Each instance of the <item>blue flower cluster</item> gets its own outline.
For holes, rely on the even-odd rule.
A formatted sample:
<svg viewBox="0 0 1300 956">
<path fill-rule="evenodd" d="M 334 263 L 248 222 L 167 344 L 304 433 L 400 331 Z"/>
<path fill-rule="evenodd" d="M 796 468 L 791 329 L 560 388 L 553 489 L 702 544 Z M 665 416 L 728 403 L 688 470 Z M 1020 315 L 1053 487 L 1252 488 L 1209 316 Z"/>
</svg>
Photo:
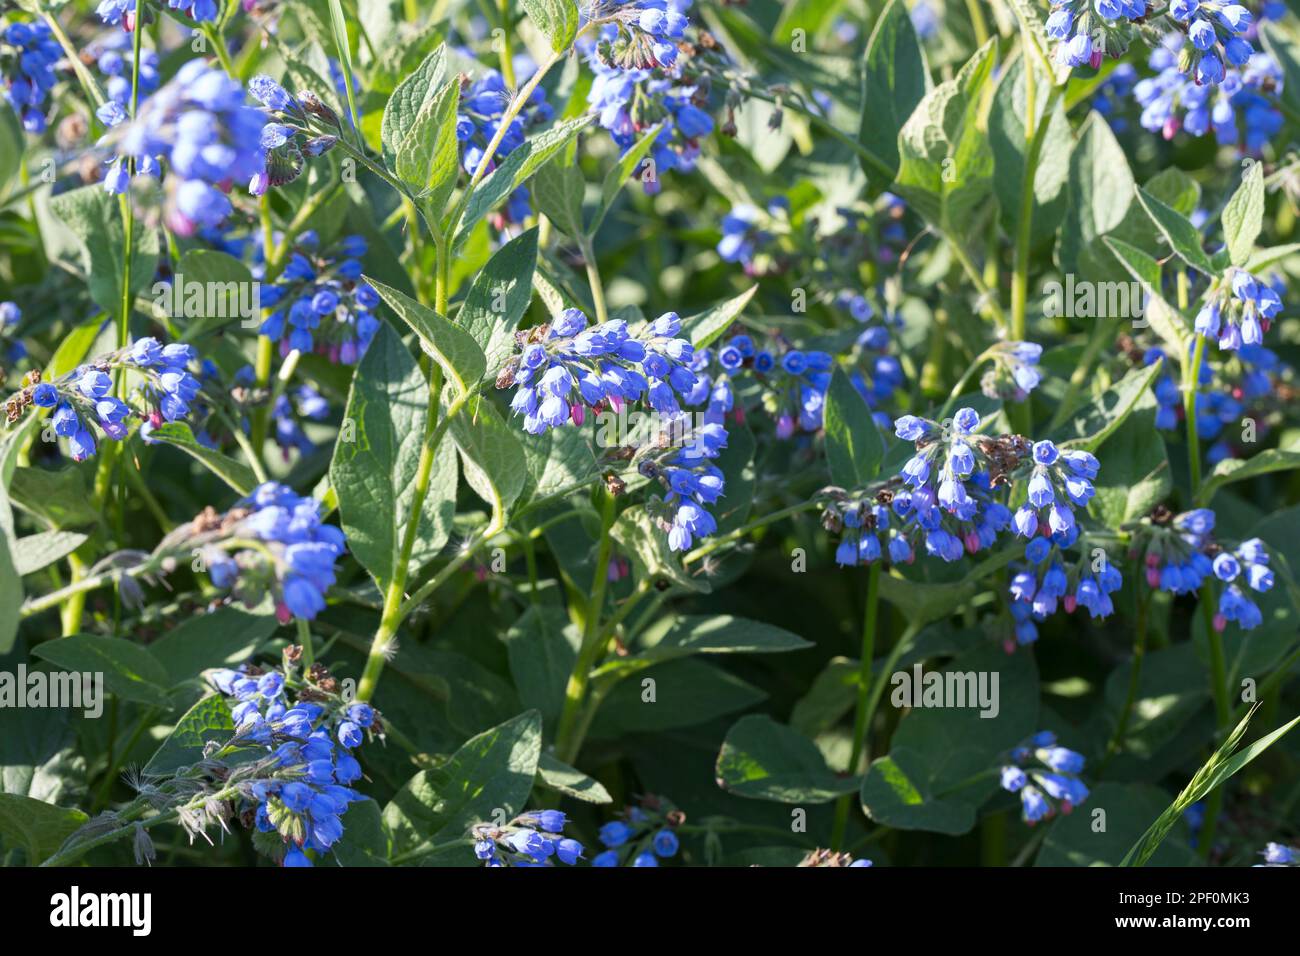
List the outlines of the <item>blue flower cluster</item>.
<svg viewBox="0 0 1300 956">
<path fill-rule="evenodd" d="M 101 0 L 96 11 L 104 24 L 115 25 L 120 24 L 127 33 L 135 29 L 137 0 Z M 177 10 L 196 22 L 213 22 L 217 20 L 219 12 L 218 0 L 167 0 L 166 4 L 170 9 Z"/>
<path fill-rule="evenodd" d="M 1232 269 L 1226 279 L 1226 285 L 1210 295 L 1195 318 L 1194 327 L 1196 332 L 1209 338 L 1217 338 L 1219 349 L 1231 351 L 1239 349 L 1244 345 L 1259 345 L 1282 306 L 1280 293 L 1269 284 L 1243 269 Z"/>
<path fill-rule="evenodd" d="M 750 413 L 743 404 L 737 405 L 737 391 L 745 391 L 752 405 L 760 407 L 776 422 L 776 437 L 786 440 L 800 430 L 813 433 L 822 427 L 825 398 L 836 360 L 828 351 L 757 347 L 751 336 L 742 333 L 731 336 L 715 350 L 706 349 L 697 354 L 691 369 L 697 374 L 696 387 L 686 399 L 689 406 L 707 403 L 706 420 L 722 422 L 729 413 L 743 423 Z M 905 382 L 901 366 L 894 355 L 868 355 L 869 372 L 851 371 L 848 378 L 870 408 L 879 409 Z M 878 427 L 888 428 L 892 422 L 883 411 L 874 412 Z M 871 326 L 871 331 L 885 332 L 882 326 Z M 871 336 L 873 348 L 879 341 L 878 337 Z M 887 332 L 882 347 L 888 347 Z"/>
<path fill-rule="evenodd" d="M 1120 55 L 1127 49 L 1130 24 L 1145 17 L 1148 13 L 1146 0 L 1051 0 L 1052 11 L 1045 24 L 1047 35 L 1059 41 L 1055 56 L 1058 63 L 1072 67 L 1089 66 L 1095 68 L 1099 65 L 1104 54 Z"/>
<path fill-rule="evenodd" d="M 189 369 L 198 357 L 192 346 L 181 344 L 161 345 L 155 338 L 142 338 L 128 348 L 78 368 L 56 380 L 45 383 L 37 374 L 18 396 L 19 404 L 52 410 L 50 420 L 55 434 L 65 439 L 72 459 L 80 462 L 96 453 L 95 427 L 111 440 L 122 440 L 129 434 L 131 421 L 140 420 L 140 435 L 146 439 L 161 423 L 179 421 L 189 415 L 202 385 Z M 130 396 L 141 401 L 138 408 L 112 394 L 115 374 L 128 371 L 137 373 L 144 381 Z"/>
<path fill-rule="evenodd" d="M 7 360 L 11 363 L 17 363 L 27 356 L 26 346 L 21 340 L 13 336 L 13 331 L 22 320 L 22 312 L 18 305 L 11 301 L 2 301 L 0 305 L 0 340 L 5 344 L 5 353 Z"/>
<path fill-rule="evenodd" d="M 664 430 L 666 451 L 659 458 L 646 457 L 637 465 L 641 476 L 660 482 L 666 492 L 663 500 L 649 510 L 668 536 L 670 551 L 687 551 L 696 539 L 713 534 L 717 529 L 716 520 L 704 507 L 714 504 L 724 494 L 724 475 L 712 462 L 727 445 L 727 434 L 722 425 L 714 423 L 691 424 L 695 416 L 681 413 L 670 417 Z"/>
<path fill-rule="evenodd" d="M 239 670 L 220 669 L 207 675 L 218 691 L 239 701 L 231 708 L 237 742 L 256 744 L 269 751 L 269 767 L 247 786 L 247 806 L 258 834 L 276 834 L 283 849 L 282 866 L 307 867 L 314 865 L 307 851 L 325 855 L 344 835 L 343 817 L 349 805 L 363 798 L 350 786 L 362 777 L 361 767 L 351 752 L 378 729 L 376 711 L 364 702 L 347 703 L 321 691 L 317 684 L 328 686 L 330 679 L 323 669 L 313 669 L 306 685 L 298 686 L 298 702 L 290 704 L 287 692 L 291 688 L 285 672 L 246 666 Z"/>
<path fill-rule="evenodd" d="M 1020 796 L 1024 821 L 1031 826 L 1043 819 L 1050 819 L 1058 810 L 1066 815 L 1088 798 L 1089 790 L 1077 775 L 1083 771 L 1085 760 L 1081 754 L 1058 745 L 1055 734 L 1045 731 L 1034 735 L 1025 745 L 1013 749 L 1010 754 L 1010 763 L 1001 769 L 1000 780 L 1002 788 Z"/>
<path fill-rule="evenodd" d="M 1211 576 L 1228 585 L 1221 591 L 1213 625 L 1221 632 L 1229 621 L 1235 622 L 1245 631 L 1262 624 L 1262 612 L 1240 585 L 1244 583 L 1255 592 L 1266 592 L 1273 586 L 1274 576 L 1269 566 L 1269 556 L 1262 540 L 1255 538 L 1243 542 L 1233 551 L 1214 541 L 1215 513 L 1207 508 L 1199 508 L 1167 518 L 1163 515 L 1142 524 L 1143 540 L 1136 545 L 1142 549 L 1148 586 L 1176 594 L 1196 593 Z"/>
<path fill-rule="evenodd" d="M 1222 81 L 1215 86 L 1199 83 L 1179 67 L 1179 51 L 1183 42 L 1181 34 L 1172 33 L 1152 52 L 1148 63 L 1157 75 L 1126 84 L 1142 109 L 1140 125 L 1171 140 L 1181 129 L 1197 137 L 1212 132 L 1221 145 L 1238 145 L 1241 154 L 1258 155 L 1281 128 L 1284 118 L 1270 97 L 1282 88 L 1282 71 L 1267 53 L 1255 53 L 1243 66 L 1228 69 Z"/>
<path fill-rule="evenodd" d="M 641 798 L 639 805 L 630 806 L 621 814 L 621 818 L 605 823 L 598 832 L 598 839 L 606 849 L 591 860 L 594 867 L 617 867 L 621 865 L 636 867 L 658 867 L 660 859 L 669 859 L 676 856 L 680 848 L 680 843 L 676 830 L 685 820 L 685 815 L 657 797 L 647 796 Z"/>
<path fill-rule="evenodd" d="M 106 126 L 113 127 L 127 120 L 132 96 L 131 63 L 130 58 L 133 53 L 130 35 L 122 32 L 110 32 L 107 37 L 93 44 L 89 52 L 94 57 L 97 68 L 106 78 L 105 87 L 107 102 L 97 110 L 97 116 Z M 142 48 L 140 56 L 139 95 L 144 98 L 156 91 L 160 83 L 160 57 L 155 49 Z"/>
<path fill-rule="evenodd" d="M 380 321 L 373 313 L 381 301 L 378 293 L 362 279 L 361 259 L 369 250 L 365 238 L 359 235 L 346 236 L 322 248 L 318 234 L 309 230 L 298 237 L 295 249 L 277 280 L 261 288 L 261 307 L 274 309 L 262 325 L 259 333 L 279 342 L 281 356 L 295 350 L 304 353 L 317 352 L 335 363 L 353 364 L 363 355 L 379 329 Z"/>
<path fill-rule="evenodd" d="M 1198 83 L 1212 85 L 1223 82 L 1228 66 L 1240 67 L 1246 65 L 1255 51 L 1245 35 L 1253 24 L 1252 14 L 1242 5 L 1221 0 L 1171 0 L 1168 13 L 1185 31 L 1187 43 L 1180 55 L 1180 68 Z"/>
<path fill-rule="evenodd" d="M 1034 442 L 1031 452 L 1033 467 L 1028 484 L 1028 501 L 1017 510 L 1014 519 L 1015 530 L 1021 537 L 1032 538 L 1038 533 L 1062 547 L 1072 545 L 1078 534 L 1074 511 L 1075 506 L 1085 506 L 1095 493 L 1092 483 L 1099 471 L 1099 462 L 1091 453 L 1079 450 L 1060 451 L 1052 441 Z M 1033 558 L 1027 549 L 1025 557 Z"/>
<path fill-rule="evenodd" d="M 227 193 L 234 181 L 249 183 L 265 169 L 265 159 L 258 144 L 267 116 L 246 104 L 243 87 L 221 70 L 195 59 L 185 64 L 171 81 L 140 104 L 137 116 L 129 122 L 119 122 L 102 141 L 116 153 L 104 181 L 107 192 L 120 195 L 128 189 L 132 172 L 160 176 L 163 165 L 167 168 L 165 217 L 168 228 L 180 236 L 191 236 L 200 228 L 216 226 L 233 210 Z"/>
<path fill-rule="evenodd" d="M 250 94 L 275 117 L 262 128 L 258 141 L 263 167 L 250 179 L 249 192 L 257 196 L 264 195 L 268 189 L 293 182 L 305 170 L 306 158 L 315 158 L 327 152 L 337 144 L 337 136 L 330 133 L 316 135 L 308 129 L 308 114 L 317 115 L 335 129 L 340 128 L 338 117 L 313 94 L 301 93 L 296 98 L 266 74 L 260 74 L 251 78 L 248 85 Z"/>
<path fill-rule="evenodd" d="M 517 334 L 520 352 L 498 379 L 498 387 L 518 386 L 510 405 L 515 413 L 523 416 L 523 430 L 533 435 L 570 422 L 581 426 L 585 419 L 586 409 L 601 410 L 608 404 L 618 412 L 625 404 L 643 400 L 655 412 L 672 415 L 681 410 L 680 398 L 692 394 L 697 379 L 690 367 L 694 355 L 691 343 L 680 335 L 683 326 L 677 313 L 666 313 L 633 333 L 624 320 L 609 320 L 589 328 L 586 316 L 579 309 L 567 309 L 551 323 Z"/>
<path fill-rule="evenodd" d="M 981 418 L 972 408 L 960 408 L 949 422 L 940 423 L 908 414 L 894 421 L 896 436 L 916 444 L 916 452 L 903 466 L 899 478 L 912 490 L 896 494 L 892 503 L 895 513 L 916 523 L 928 554 L 950 562 L 991 547 L 999 533 L 1009 527 L 1013 516 L 1007 507 L 995 498 L 993 492 L 1022 461 L 1024 440 L 1014 436 L 996 439 L 976 433 Z"/>
<path fill-rule="evenodd" d="M 483 162 L 486 148 L 497 134 L 502 119 L 511 101 L 512 95 L 500 73 L 490 69 L 463 93 L 457 118 L 457 137 L 461 145 L 461 165 L 471 177 Z M 550 122 L 554 116 L 554 109 L 547 101 L 545 90 L 538 84 L 521 112 L 510 123 L 487 167 L 489 172 L 508 155 L 524 143 L 527 130 Z M 507 200 L 504 212 L 505 222 L 520 224 L 531 215 L 530 194 L 526 186 L 521 185 L 512 192 Z"/>
<path fill-rule="evenodd" d="M 1043 557 L 1029 564 L 1013 565 L 1008 591 L 1012 598 L 1010 606 L 1015 643 L 1023 646 L 1034 642 L 1038 639 L 1037 622 L 1042 622 L 1057 610 L 1058 604 L 1068 613 L 1073 613 L 1079 605 L 1085 607 L 1093 619 L 1105 618 L 1115 610 L 1110 596 L 1121 588 L 1123 582 L 1122 574 L 1112 562 L 1104 560 L 1095 565 L 1079 562 L 1069 568 L 1058 558 L 1046 563 L 1047 553 L 1051 551 L 1047 539 L 1038 536 L 1031 545 L 1036 555 L 1043 552 Z"/>
<path fill-rule="evenodd" d="M 326 607 L 325 594 L 335 582 L 335 561 L 346 551 L 345 537 L 339 528 L 322 523 L 320 504 L 315 499 L 297 495 L 292 489 L 275 482 L 265 482 L 222 517 L 200 516 L 189 527 L 215 587 L 229 590 L 248 607 L 255 607 L 269 591 L 273 596 L 279 622 L 287 623 L 293 618 L 311 620 Z M 247 547 L 248 538 L 258 542 L 260 547 Z"/>
<path fill-rule="evenodd" d="M 4 80 L 6 98 L 17 114 L 24 129 L 38 135 L 46 129 L 45 103 L 57 80 L 55 68 L 63 55 L 62 49 L 46 23 L 11 22 L 0 35 L 0 76 Z"/>
<path fill-rule="evenodd" d="M 661 126 L 649 155 L 637 173 L 647 194 L 657 194 L 663 174 L 672 169 L 691 171 L 699 155 L 698 140 L 713 133 L 714 122 L 708 111 L 708 88 L 686 78 L 683 59 L 677 41 L 683 37 L 689 21 L 685 14 L 691 0 L 642 0 L 636 3 L 606 2 L 598 5 L 592 16 L 614 18 L 604 26 L 587 59 L 594 75 L 587 101 L 597 113 L 597 120 L 621 149 L 627 151 L 646 129 Z"/>
<path fill-rule="evenodd" d="M 562 836 L 562 832 L 568 821 L 564 813 L 557 810 L 526 811 L 504 827 L 487 824 L 478 824 L 472 828 L 475 856 L 488 867 L 538 867 L 553 866 L 555 861 L 574 866 L 583 856 L 584 848 L 579 841 Z"/>
<path fill-rule="evenodd" d="M 1042 346 L 1026 341 L 997 343 L 990 351 L 994 364 L 981 378 L 982 392 L 989 397 L 1023 402 L 1042 380 L 1042 372 L 1039 366 L 1042 350 Z"/>
</svg>

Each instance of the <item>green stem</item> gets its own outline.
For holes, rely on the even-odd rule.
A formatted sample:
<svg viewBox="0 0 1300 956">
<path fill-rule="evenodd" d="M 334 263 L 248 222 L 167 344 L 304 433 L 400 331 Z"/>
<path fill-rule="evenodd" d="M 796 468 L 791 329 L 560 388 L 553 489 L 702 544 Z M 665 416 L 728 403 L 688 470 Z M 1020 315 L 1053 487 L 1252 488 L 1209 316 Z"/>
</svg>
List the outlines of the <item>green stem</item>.
<svg viewBox="0 0 1300 956">
<path fill-rule="evenodd" d="M 777 510 L 752 521 L 726 534 L 711 538 L 704 544 L 690 552 L 683 559 L 683 563 L 689 565 L 740 539 L 757 530 L 761 529 L 786 517 L 815 509 L 818 505 L 816 501 L 809 500 Z"/>
<path fill-rule="evenodd" d="M 1136 702 L 1146 650 L 1148 626 L 1149 591 L 1147 597 L 1138 597 L 1138 604 L 1133 647 L 1133 655 L 1126 698 L 1117 721 L 1116 727 L 1097 772 L 1099 776 L 1113 755 L 1121 751 L 1133 708 Z"/>
<path fill-rule="evenodd" d="M 873 679 L 872 667 L 877 633 L 881 563 L 877 561 L 871 564 L 869 570 L 859 666 L 857 695 L 851 753 L 848 770 L 851 775 L 859 774 L 862 762 L 870 756 L 868 716 L 868 704 L 871 694 Z M 845 794 L 837 800 L 831 843 L 832 849 L 839 850 L 843 845 L 854 794 Z"/>
<path fill-rule="evenodd" d="M 609 641 L 601 626 L 612 541 L 610 531 L 617 515 L 616 498 L 603 490 L 597 490 L 602 497 L 601 517 L 602 523 L 592 584 L 583 622 L 583 636 L 576 662 L 567 682 L 564 702 L 556 733 L 556 750 L 560 759 L 570 763 L 575 759 L 583 741 L 576 731 L 579 713 L 585 701 L 591 672 Z"/>
<path fill-rule="evenodd" d="M 608 312 L 603 284 L 600 275 L 591 239 L 584 237 L 580 242 L 580 247 L 584 260 L 585 267 L 596 312 L 596 319 L 599 324 L 608 321 Z"/>
</svg>

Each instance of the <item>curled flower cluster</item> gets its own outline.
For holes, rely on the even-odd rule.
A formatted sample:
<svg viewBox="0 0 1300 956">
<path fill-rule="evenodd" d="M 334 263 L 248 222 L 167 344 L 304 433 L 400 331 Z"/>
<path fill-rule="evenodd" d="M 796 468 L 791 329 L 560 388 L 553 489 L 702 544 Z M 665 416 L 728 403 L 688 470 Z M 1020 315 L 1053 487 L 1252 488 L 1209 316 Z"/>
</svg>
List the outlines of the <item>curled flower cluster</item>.
<svg viewBox="0 0 1300 956">
<path fill-rule="evenodd" d="M 648 157 L 637 173 L 647 194 L 656 194 L 661 188 L 661 175 L 672 169 L 691 171 L 699 155 L 699 139 L 713 133 L 714 122 L 708 111 L 708 86 L 687 77 L 679 44 L 688 25 L 689 0 L 643 0 L 637 3 L 604 2 L 592 14 L 598 17 L 614 17 L 604 27 L 588 58 L 594 76 L 588 99 L 600 124 L 623 151 L 631 148 L 642 133 L 658 124 L 660 128 Z"/>
<path fill-rule="evenodd" d="M 496 135 L 511 100 L 511 93 L 499 71 L 490 70 L 465 90 L 460 101 L 456 130 L 461 147 L 461 165 L 468 174 L 473 175 L 482 163 L 488 146 Z M 547 102 L 545 90 L 539 85 L 534 89 L 520 114 L 512 119 L 487 166 L 489 172 L 508 155 L 524 143 L 527 130 L 550 122 L 554 116 L 554 108 Z M 510 194 L 505 205 L 505 220 L 511 223 L 522 223 L 531 213 L 529 189 L 521 185 Z"/>
<path fill-rule="evenodd" d="M 180 530 L 200 552 L 214 587 L 228 590 L 248 607 L 255 607 L 268 592 L 273 596 L 278 619 L 284 624 L 293 618 L 311 620 L 326 607 L 325 594 L 335 581 L 335 561 L 345 552 L 345 537 L 339 528 L 321 522 L 320 505 L 314 498 L 300 496 L 289 488 L 275 482 L 265 482 L 223 516 L 209 509 Z"/>
<path fill-rule="evenodd" d="M 1072 67 L 1089 66 L 1095 68 L 1099 66 L 1103 55 L 1120 56 L 1127 48 L 1131 23 L 1147 15 L 1147 0 L 1051 0 L 1052 10 L 1045 24 L 1047 35 L 1059 41 L 1055 56 L 1058 63 Z"/>
<path fill-rule="evenodd" d="M 478 824 L 472 828 L 475 856 L 488 867 L 541 867 L 554 865 L 554 860 L 571 866 L 583 857 L 584 848 L 579 841 L 562 836 L 563 829 L 568 822 L 565 814 L 557 810 L 526 811 L 502 828 L 491 824 Z"/>
<path fill-rule="evenodd" d="M 1284 117 L 1269 98 L 1281 90 L 1283 75 L 1277 64 L 1265 53 L 1254 54 L 1244 65 L 1228 69 L 1221 83 L 1212 86 L 1199 83 L 1180 68 L 1178 59 L 1183 35 L 1173 32 L 1152 53 L 1148 62 L 1157 75 L 1126 84 L 1142 109 L 1140 125 L 1171 140 L 1181 129 L 1196 137 L 1213 132 L 1220 145 L 1239 145 L 1242 154 L 1259 155 L 1264 147 L 1281 128 Z"/>
<path fill-rule="evenodd" d="M 1000 780 L 1002 788 L 1020 796 L 1024 821 L 1031 826 L 1043 819 L 1050 819 L 1058 811 L 1067 814 L 1087 799 L 1090 791 L 1077 775 L 1083 771 L 1085 760 L 1081 754 L 1057 745 L 1055 734 L 1045 731 L 1034 735 L 1027 744 L 1011 751 L 1009 764 L 1001 769 Z"/>
<path fill-rule="evenodd" d="M 265 168 L 265 161 L 258 144 L 266 118 L 264 113 L 247 105 L 243 87 L 221 70 L 194 59 L 181 68 L 171 82 L 141 103 L 135 119 L 117 123 L 102 142 L 116 153 L 104 180 L 106 190 L 115 195 L 127 191 L 133 173 L 158 176 L 167 168 L 165 217 L 168 227 L 178 235 L 189 236 L 201 228 L 216 226 L 233 210 L 227 193 L 234 182 L 251 183 Z"/>
<path fill-rule="evenodd" d="M 1031 545 L 1030 564 L 1013 566 L 1008 590 L 1013 600 L 1010 605 L 1015 643 L 1023 645 L 1035 642 L 1038 637 L 1036 622 L 1041 622 L 1054 613 L 1060 605 L 1068 613 L 1073 613 L 1078 606 L 1086 607 L 1093 619 L 1105 618 L 1115 610 L 1110 596 L 1121 588 L 1123 582 L 1121 573 L 1113 563 L 1104 559 L 1091 565 L 1080 561 L 1068 567 L 1059 557 L 1046 564 L 1047 554 L 1052 550 L 1046 538 L 1036 537 Z M 1041 551 L 1042 557 L 1034 560 Z"/>
<path fill-rule="evenodd" d="M 18 116 L 24 129 L 38 135 L 46 129 L 45 103 L 57 80 L 55 69 L 63 54 L 48 25 L 41 22 L 28 23 L 12 21 L 0 34 L 0 77 L 4 80 L 6 98 Z"/>
<path fill-rule="evenodd" d="M 142 338 L 126 349 L 111 354 L 91 364 L 84 365 L 51 382 L 43 381 L 38 370 L 25 376 L 23 389 L 9 400 L 6 407 L 10 421 L 16 420 L 29 405 L 52 410 L 50 420 L 55 434 L 67 440 L 69 453 L 75 461 L 83 461 L 97 452 L 96 429 L 114 441 L 127 437 L 132 420 L 140 420 L 140 435 L 147 440 L 151 432 L 165 422 L 176 422 L 188 417 L 202 385 L 189 369 L 198 358 L 192 346 L 177 343 L 163 346 L 154 338 Z M 144 380 L 128 397 L 138 401 L 135 406 L 112 394 L 115 375 L 130 371 Z"/>
<path fill-rule="evenodd" d="M 1281 312 L 1282 303 L 1278 290 L 1243 269 L 1231 269 L 1224 286 L 1210 295 L 1195 318 L 1194 327 L 1196 332 L 1208 338 L 1217 338 L 1218 346 L 1221 350 L 1234 351 L 1245 345 L 1260 345 L 1274 318 Z"/>
<path fill-rule="evenodd" d="M 1017 510 L 1014 519 L 1015 530 L 1023 537 L 1032 538 L 1039 532 L 1045 537 L 1051 536 L 1058 545 L 1066 547 L 1073 543 L 1078 534 L 1074 511 L 1075 506 L 1085 506 L 1095 493 L 1092 483 L 1099 471 L 1099 462 L 1091 453 L 1079 450 L 1060 451 L 1051 441 L 1034 442 L 1031 453 L 1033 466 L 1028 485 L 1028 501 Z"/>
<path fill-rule="evenodd" d="M 286 668 L 265 671 L 247 664 L 239 670 L 221 669 L 207 673 L 208 679 L 222 693 L 238 701 L 231 709 L 238 743 L 258 746 L 267 752 L 264 769 L 241 789 L 241 817 L 250 820 L 259 837 L 254 843 L 289 867 L 308 867 L 314 865 L 306 850 L 325 855 L 344 835 L 343 817 L 349 805 L 363 798 L 350 786 L 362 777 L 362 769 L 351 751 L 382 730 L 378 716 L 369 703 L 344 701 L 338 694 L 338 682 L 319 664 L 301 676 L 291 662 L 297 647 L 286 652 Z M 296 702 L 290 703 L 289 691 L 296 693 Z"/>
<path fill-rule="evenodd" d="M 1175 594 L 1194 594 L 1211 575 L 1226 585 L 1222 590 L 1213 624 L 1221 632 L 1229 621 L 1236 622 L 1244 631 L 1262 624 L 1262 612 L 1241 587 L 1243 583 L 1256 592 L 1267 592 L 1275 582 L 1263 541 L 1257 538 L 1243 542 L 1234 550 L 1226 549 L 1214 539 L 1215 512 L 1205 507 L 1174 515 L 1159 506 L 1138 528 L 1141 536 L 1136 543 L 1136 553 L 1141 554 L 1149 586 Z"/>
<path fill-rule="evenodd" d="M 1042 350 L 1042 346 L 1026 341 L 997 343 L 990 351 L 994 364 L 981 378 L 982 393 L 992 398 L 1023 402 L 1042 380 L 1042 372 L 1039 366 Z"/>
<path fill-rule="evenodd" d="M 800 430 L 811 432 L 821 429 L 825 399 L 835 363 L 834 357 L 825 351 L 757 347 L 749 334 L 735 334 L 715 350 L 700 351 L 692 367 L 698 377 L 695 389 L 687 399 L 689 406 L 708 402 L 707 419 L 722 422 L 729 412 L 742 422 L 758 406 L 776 422 L 776 437 L 786 440 Z M 892 354 L 868 355 L 869 371 L 852 370 L 848 378 L 870 408 L 876 409 L 889 400 L 905 382 L 901 366 Z M 884 428 L 891 424 L 887 414 L 876 412 L 877 425 Z M 737 391 L 745 391 L 751 404 L 737 405 Z"/>
<path fill-rule="evenodd" d="M 304 353 L 316 352 L 336 363 L 353 364 L 364 354 L 381 324 L 372 311 L 379 305 L 380 298 L 373 288 L 361 279 L 362 267 L 360 260 L 368 248 L 365 238 L 359 235 L 346 236 L 322 248 L 316 232 L 309 231 L 299 235 L 295 249 L 276 282 L 261 288 L 261 306 L 274 310 L 261 325 L 260 333 L 280 343 L 281 356 L 295 350 Z"/>
<path fill-rule="evenodd" d="M 1020 464 L 1025 452 L 1025 440 L 1014 435 L 997 439 L 975 433 L 980 423 L 979 415 L 972 408 L 963 408 L 943 424 L 908 414 L 895 421 L 895 433 L 899 438 L 916 443 L 916 453 L 905 463 L 899 476 L 910 491 L 894 495 L 893 511 L 916 522 L 928 553 L 950 562 L 992 546 L 998 534 L 1011 524 L 1011 511 L 992 494 Z"/>
<path fill-rule="evenodd" d="M 635 867 L 658 867 L 660 859 L 668 859 L 677 855 L 681 843 L 675 830 L 685 822 L 685 814 L 661 798 L 646 794 L 638 803 L 625 809 L 619 818 L 605 824 L 599 829 L 598 837 L 605 850 L 592 859 L 592 867 L 616 867 L 624 865 Z"/>
<path fill-rule="evenodd" d="M 1192 76 L 1198 84 L 1214 85 L 1223 81 L 1229 66 L 1242 67 L 1249 61 L 1255 50 L 1245 36 L 1253 22 L 1252 14 L 1242 5 L 1221 0 L 1171 0 L 1168 13 L 1185 30 L 1186 44 L 1180 54 L 1179 64 L 1181 71 Z"/>
<path fill-rule="evenodd" d="M 644 457 L 637 467 L 643 477 L 659 481 L 666 491 L 663 500 L 649 510 L 668 536 L 670 551 L 688 551 L 696 538 L 707 537 L 717 530 L 716 521 L 705 507 L 716 503 L 724 491 L 724 475 L 711 461 L 718 456 L 727 443 L 727 433 L 720 424 L 710 423 L 691 425 L 693 416 L 683 413 L 668 420 L 665 435 L 671 437 L 657 457 Z M 678 439 L 678 446 L 674 446 L 672 439 Z"/>
<path fill-rule="evenodd" d="M 281 186 L 293 182 L 305 169 L 306 159 L 321 156 L 337 145 L 338 137 L 332 133 L 318 134 L 310 128 L 309 115 L 320 117 L 332 128 L 339 129 L 338 117 L 313 94 L 304 91 L 295 97 L 267 75 L 260 74 L 251 78 L 248 85 L 250 94 L 267 108 L 273 118 L 262 129 L 258 139 L 263 166 L 250 180 L 249 191 L 254 195 L 264 195 L 268 188 Z"/>
<path fill-rule="evenodd" d="M 114 32 L 92 46 L 88 52 L 100 73 L 106 77 L 105 90 L 107 100 L 97 111 L 97 116 L 106 126 L 113 127 L 127 120 L 132 96 L 131 61 L 131 42 L 128 33 Z M 160 81 L 160 58 L 156 50 L 142 48 L 140 52 L 139 95 L 143 98 L 157 91 Z"/>
<path fill-rule="evenodd" d="M 679 337 L 682 327 L 679 316 L 670 312 L 632 332 L 624 320 L 610 320 L 589 328 L 586 316 L 579 309 L 567 309 L 551 323 L 516 334 L 520 351 L 498 378 L 497 387 L 518 386 L 510 405 L 515 413 L 523 416 L 524 431 L 535 435 L 570 422 L 581 426 L 588 410 L 598 411 L 608 404 L 618 411 L 625 404 L 643 400 L 655 413 L 674 414 L 681 410 L 679 398 L 690 394 L 697 380 L 690 368 L 694 348 L 686 338 Z"/>
</svg>

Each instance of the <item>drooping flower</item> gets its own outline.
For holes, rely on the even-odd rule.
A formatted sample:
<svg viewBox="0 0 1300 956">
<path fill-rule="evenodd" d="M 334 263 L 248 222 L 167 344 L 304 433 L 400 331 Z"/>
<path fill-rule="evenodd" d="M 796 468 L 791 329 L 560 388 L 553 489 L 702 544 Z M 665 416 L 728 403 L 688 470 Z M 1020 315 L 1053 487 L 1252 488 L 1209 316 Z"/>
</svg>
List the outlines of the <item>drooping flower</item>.
<svg viewBox="0 0 1300 956">
<path fill-rule="evenodd" d="M 1087 799 L 1090 791 L 1077 775 L 1083 771 L 1085 760 L 1081 754 L 1057 745 L 1055 734 L 1045 731 L 1034 735 L 1030 740 L 1009 752 L 1010 762 L 1001 769 L 1000 782 L 1003 789 L 1020 795 L 1023 819 L 1031 826 L 1043 819 L 1049 819 L 1058 812 L 1068 814 Z"/>
<path fill-rule="evenodd" d="M 63 57 L 63 51 L 46 23 L 38 22 L 10 22 L 0 34 L 0 78 L 4 82 L 6 98 L 27 132 L 38 134 L 45 130 L 47 123 L 45 104 L 57 81 L 56 66 Z"/>
</svg>

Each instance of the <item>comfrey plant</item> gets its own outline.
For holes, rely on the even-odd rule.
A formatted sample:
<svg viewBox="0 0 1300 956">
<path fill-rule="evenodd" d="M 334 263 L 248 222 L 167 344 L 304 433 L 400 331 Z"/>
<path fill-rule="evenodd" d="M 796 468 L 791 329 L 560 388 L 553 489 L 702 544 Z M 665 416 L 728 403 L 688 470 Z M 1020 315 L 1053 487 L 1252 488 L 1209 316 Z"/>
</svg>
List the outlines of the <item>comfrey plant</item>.
<svg viewBox="0 0 1300 956">
<path fill-rule="evenodd" d="M 1296 759 L 1282 737 L 1296 724 L 1300 429 L 1293 367 L 1300 334 L 1287 277 L 1300 272 L 1291 201 L 1300 197 L 1292 76 L 1300 19 L 1220 0 L 1069 0 L 941 10 L 938 3 L 689 3 L 684 0 L 502 0 L 474 4 L 26 0 L 0 18 L 0 233 L 0 350 L 6 413 L 0 424 L 0 815 L 0 864 L 628 867 L 1042 864 L 1255 864 L 1264 841 L 1294 834 L 1281 811 Z M 87 707 L 9 707 L 10 672 L 60 679 L 89 666 L 104 673 L 104 729 Z M 1092 790 L 1105 798 L 1107 839 L 1070 813 Z M 9 738 L 53 742 L 43 764 Z M 645 788 L 677 793 L 692 818 Z"/>
</svg>

